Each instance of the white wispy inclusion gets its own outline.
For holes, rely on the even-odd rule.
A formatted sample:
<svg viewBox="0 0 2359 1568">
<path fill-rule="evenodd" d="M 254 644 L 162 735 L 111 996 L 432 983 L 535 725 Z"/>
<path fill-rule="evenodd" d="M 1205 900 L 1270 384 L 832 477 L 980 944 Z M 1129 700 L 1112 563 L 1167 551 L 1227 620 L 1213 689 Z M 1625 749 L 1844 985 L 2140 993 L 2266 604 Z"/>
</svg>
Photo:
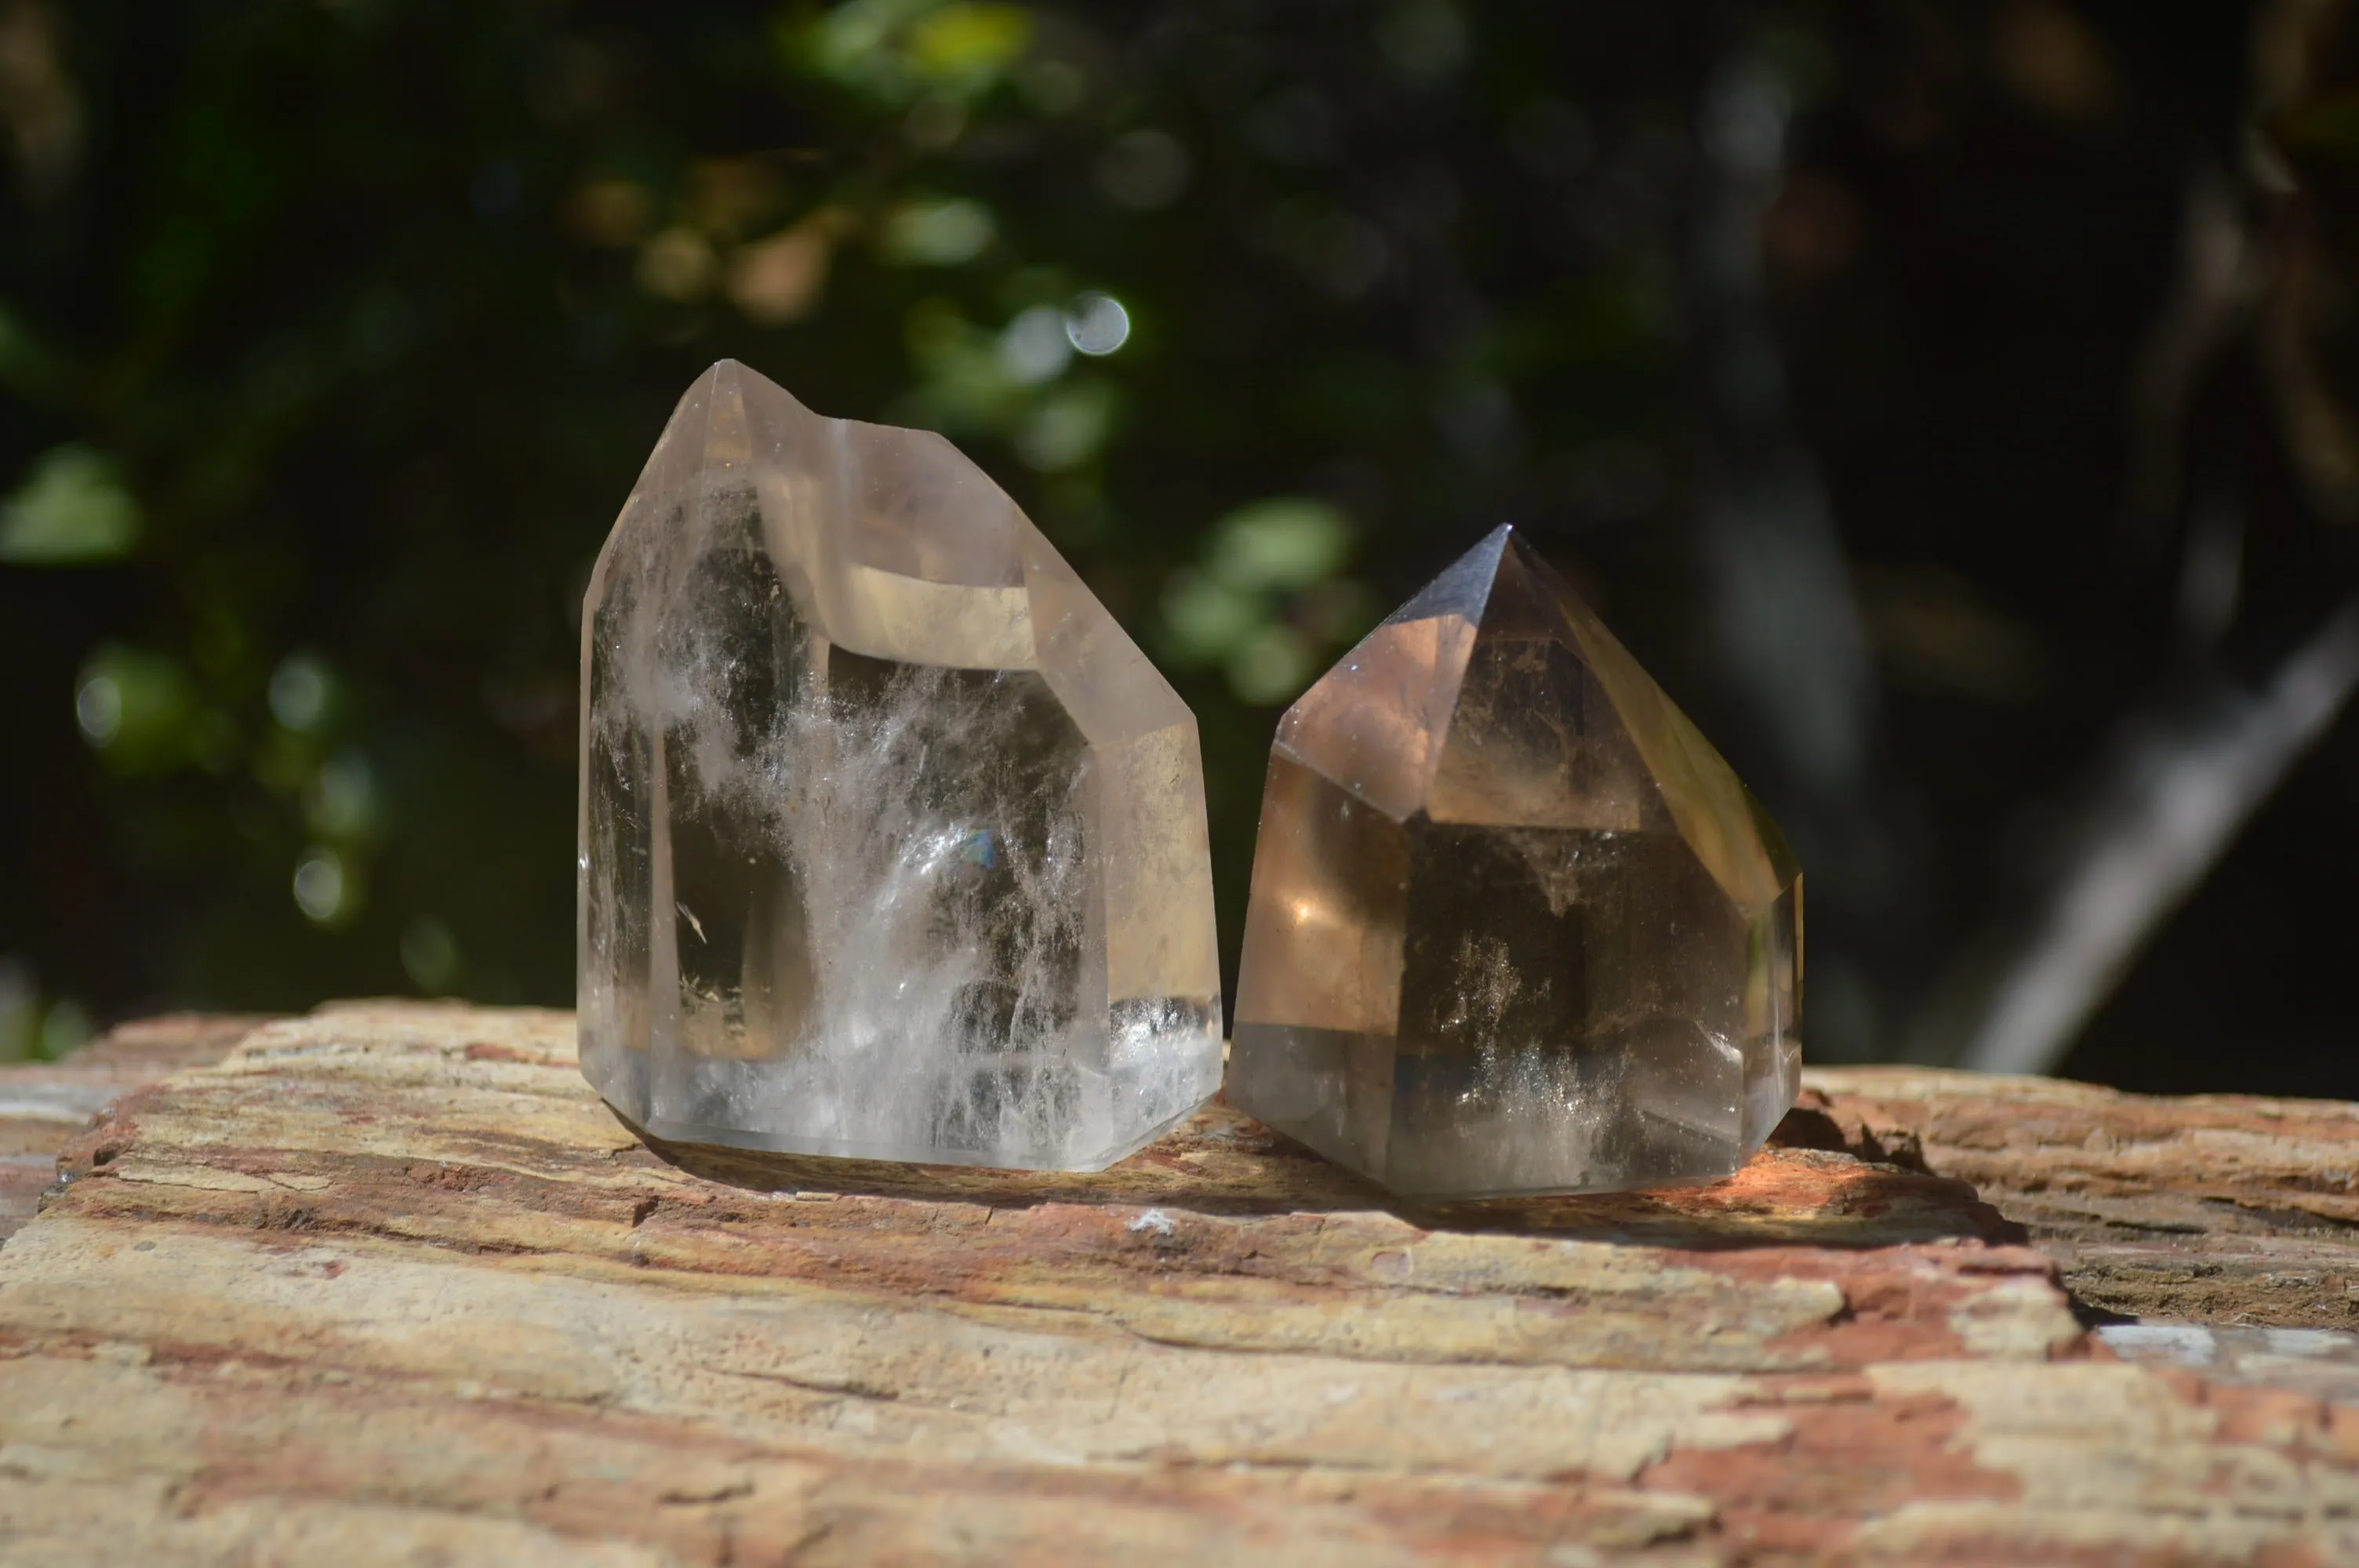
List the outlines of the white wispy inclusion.
<svg viewBox="0 0 2359 1568">
<path fill-rule="evenodd" d="M 1200 769 L 1192 717 L 1006 497 L 938 437 L 817 418 L 764 379 L 724 361 L 685 397 L 599 560 L 585 610 L 580 1008 L 584 1072 L 618 1109 L 657 1135 L 796 1152 L 1034 1167 L 1095 1168 L 1132 1151 L 1189 1112 L 1218 1085 L 1220 1011 Z"/>
</svg>

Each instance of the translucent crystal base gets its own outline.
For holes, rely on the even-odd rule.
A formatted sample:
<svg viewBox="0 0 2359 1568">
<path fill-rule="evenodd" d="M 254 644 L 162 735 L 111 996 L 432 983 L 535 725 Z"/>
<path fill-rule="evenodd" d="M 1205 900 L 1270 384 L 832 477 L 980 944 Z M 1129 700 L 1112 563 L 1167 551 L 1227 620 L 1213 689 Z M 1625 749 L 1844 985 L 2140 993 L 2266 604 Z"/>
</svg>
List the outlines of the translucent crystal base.
<svg viewBox="0 0 2359 1568">
<path fill-rule="evenodd" d="M 990 481 L 937 437 L 817 418 L 761 377 L 724 362 L 685 397 L 599 560 L 585 614 L 579 1004 L 584 1075 L 624 1114 L 656 1136 L 792 1152 L 1037 1168 L 1093 1169 L 1124 1156 L 1190 1111 L 1218 1086 L 1220 1011 L 1200 768 L 1193 719 L 1073 574 Z"/>
<path fill-rule="evenodd" d="M 1190 1118 L 1208 1095 L 1200 1095 L 1187 1108 L 1163 1121 L 1136 1132 L 1127 1142 L 1073 1158 L 1027 1160 L 1007 1158 L 998 1149 L 972 1149 L 901 1141 L 875 1143 L 814 1138 L 793 1133 L 767 1133 L 732 1124 L 685 1122 L 664 1119 L 633 1123 L 647 1134 L 665 1141 L 716 1145 L 777 1153 L 941 1165 L 1085 1172 L 1101 1170 L 1147 1147 Z"/>
<path fill-rule="evenodd" d="M 1620 1190 L 1712 1181 L 1741 1166 L 1790 1107 L 1798 1087 L 1801 883 L 1780 838 L 1718 756 L 1553 573 L 1502 529 L 1390 620 L 1288 711 L 1272 752 L 1248 914 L 1228 1088 L 1231 1101 L 1281 1131 L 1404 1194 L 1451 1198 Z"/>
</svg>

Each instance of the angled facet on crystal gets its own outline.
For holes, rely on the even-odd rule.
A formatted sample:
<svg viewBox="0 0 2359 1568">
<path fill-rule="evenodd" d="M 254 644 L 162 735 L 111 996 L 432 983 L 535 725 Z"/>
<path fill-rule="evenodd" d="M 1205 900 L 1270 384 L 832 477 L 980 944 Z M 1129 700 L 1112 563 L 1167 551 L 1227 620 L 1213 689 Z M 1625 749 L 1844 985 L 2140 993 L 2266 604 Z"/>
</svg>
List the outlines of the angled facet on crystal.
<svg viewBox="0 0 2359 1568">
<path fill-rule="evenodd" d="M 581 1054 L 585 1076 L 625 1115 L 658 1136 L 789 1152 L 1037 1168 L 1096 1169 L 1133 1151 L 1190 1112 L 1219 1085 L 1221 1009 L 1200 755 L 1193 717 L 1078 578 L 994 482 L 937 435 L 819 417 L 763 376 L 723 361 L 683 397 L 598 558 L 585 601 L 578 951 Z"/>
<path fill-rule="evenodd" d="M 1799 1067 L 1800 876 L 1781 837 L 1719 755 L 1549 567 L 1503 526 L 1375 630 L 1283 717 L 1270 760 L 1244 944 L 1227 1091 L 1232 1102 L 1285 1133 L 1404 1194 L 1453 1197 L 1628 1189 L 1712 1180 L 1741 1166 L 1793 1103 Z"/>
</svg>

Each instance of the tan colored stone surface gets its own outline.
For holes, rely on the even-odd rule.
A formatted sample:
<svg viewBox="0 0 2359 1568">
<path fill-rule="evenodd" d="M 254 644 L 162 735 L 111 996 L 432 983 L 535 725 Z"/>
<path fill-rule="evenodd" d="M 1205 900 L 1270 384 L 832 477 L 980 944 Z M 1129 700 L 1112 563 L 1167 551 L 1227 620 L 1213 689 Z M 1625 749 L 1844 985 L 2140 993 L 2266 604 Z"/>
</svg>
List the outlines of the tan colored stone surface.
<svg viewBox="0 0 2359 1568">
<path fill-rule="evenodd" d="M 56 1180 L 56 1152 L 118 1094 L 184 1068 L 216 1061 L 262 1019 L 224 1015 L 188 1015 L 158 1017 L 122 1027 L 63 1062 L 0 1065 L 0 1241 L 30 1219 L 40 1194 Z"/>
<path fill-rule="evenodd" d="M 1907 1068 L 1859 1068 L 1810 1073 L 1799 1125 L 1817 1112 L 1821 1143 L 1899 1159 L 1969 1182 L 2060 1261 L 2065 1281 L 2079 1300 L 2110 1313 L 2213 1324 L 2359 1330 L 2359 1104 L 2233 1096 L 2148 1097 L 2058 1080 Z"/>
<path fill-rule="evenodd" d="M 1957 1183 L 1822 1150 L 1773 1148 L 1727 1184 L 1658 1195 L 1410 1210 L 1218 1107 L 1112 1171 L 1083 1176 L 864 1165 L 646 1146 L 582 1086 L 565 1014 L 376 1007 L 267 1025 L 220 1064 L 131 1092 L 65 1152 L 69 1182 L 0 1253 L 0 1560 L 11 1563 L 1198 1563 L 1247 1555 L 1289 1563 L 2341 1562 L 2359 1552 L 2359 1417 L 2312 1400 L 2118 1360 L 2081 1334 L 2047 1260 Z"/>
</svg>

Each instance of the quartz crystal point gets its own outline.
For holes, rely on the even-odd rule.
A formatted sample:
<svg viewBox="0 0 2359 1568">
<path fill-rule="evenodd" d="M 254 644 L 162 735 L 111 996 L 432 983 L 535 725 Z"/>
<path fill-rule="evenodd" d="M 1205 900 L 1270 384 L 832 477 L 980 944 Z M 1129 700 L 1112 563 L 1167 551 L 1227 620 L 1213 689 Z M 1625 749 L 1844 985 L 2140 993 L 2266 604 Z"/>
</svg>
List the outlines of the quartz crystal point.
<svg viewBox="0 0 2359 1568">
<path fill-rule="evenodd" d="M 1271 755 L 1245 935 L 1227 1093 L 1235 1106 L 1401 1194 L 1446 1197 L 1621 1190 L 1714 1180 L 1750 1158 L 1794 1100 L 1799 1065 L 1800 877 L 1781 836 L 1714 750 L 1547 564 L 1502 526 L 1378 628 L 1284 715 Z"/>
<path fill-rule="evenodd" d="M 590 1082 L 625 1116 L 657 1136 L 797 1152 L 1034 1168 L 1097 1169 L 1132 1152 L 1190 1112 L 1219 1084 L 1221 1007 L 1200 755 L 1193 716 L 1068 566 L 994 482 L 938 435 L 818 417 L 768 379 L 723 361 L 681 400 L 600 555 L 585 598 L 578 951 L 581 1062 Z"/>
</svg>

